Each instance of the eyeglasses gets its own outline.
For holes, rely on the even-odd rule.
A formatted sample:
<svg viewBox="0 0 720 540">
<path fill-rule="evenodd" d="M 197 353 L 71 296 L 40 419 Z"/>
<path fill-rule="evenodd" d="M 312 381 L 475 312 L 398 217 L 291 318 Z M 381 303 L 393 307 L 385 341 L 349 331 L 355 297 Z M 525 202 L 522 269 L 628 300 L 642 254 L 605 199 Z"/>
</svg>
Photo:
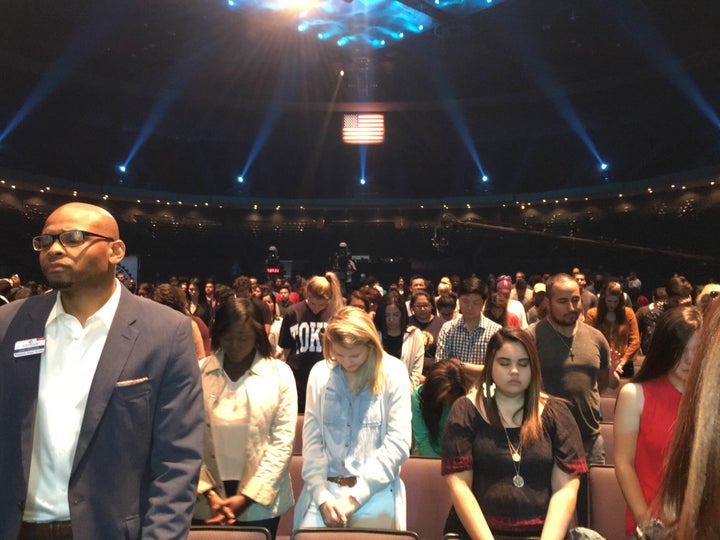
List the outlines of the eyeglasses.
<svg viewBox="0 0 720 540">
<path fill-rule="evenodd" d="M 415 309 L 426 309 L 431 308 L 431 305 L 427 303 L 417 303 L 412 306 Z"/>
<path fill-rule="evenodd" d="M 43 251 L 49 249 L 58 240 L 63 247 L 76 247 L 80 246 L 86 242 L 88 236 L 96 237 L 113 243 L 115 239 L 95 233 L 79 230 L 73 230 L 63 232 L 55 235 L 51 234 L 45 234 L 37 236 L 32 239 L 32 243 L 34 251 Z"/>
</svg>

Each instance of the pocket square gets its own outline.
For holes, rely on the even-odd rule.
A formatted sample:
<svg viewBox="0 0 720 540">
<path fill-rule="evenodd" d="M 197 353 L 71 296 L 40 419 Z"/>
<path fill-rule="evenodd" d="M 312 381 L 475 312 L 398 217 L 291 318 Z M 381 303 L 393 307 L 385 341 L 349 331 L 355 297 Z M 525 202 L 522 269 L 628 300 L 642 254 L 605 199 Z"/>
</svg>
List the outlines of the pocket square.
<svg viewBox="0 0 720 540">
<path fill-rule="evenodd" d="M 123 387 L 136 385 L 145 382 L 149 380 L 149 377 L 144 377 L 140 378 L 121 381 L 116 382 L 116 387 Z"/>
</svg>

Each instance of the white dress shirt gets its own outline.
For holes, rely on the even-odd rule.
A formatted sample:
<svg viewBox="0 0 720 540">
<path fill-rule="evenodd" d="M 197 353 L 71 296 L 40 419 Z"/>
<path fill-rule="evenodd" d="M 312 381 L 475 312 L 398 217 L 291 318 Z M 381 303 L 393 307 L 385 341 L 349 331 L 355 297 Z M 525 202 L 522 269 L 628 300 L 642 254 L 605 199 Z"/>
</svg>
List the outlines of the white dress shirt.
<svg viewBox="0 0 720 540">
<path fill-rule="evenodd" d="M 58 293 L 56 301 L 45 325 L 45 348 L 40 361 L 39 387 L 27 497 L 23 520 L 30 522 L 64 521 L 70 519 L 68 489 L 71 470 L 91 384 L 115 314 L 120 300 L 120 284 L 116 281 L 113 296 L 94 314 L 88 318 L 84 328 L 75 317 L 66 313 L 61 302 L 62 292 Z"/>
</svg>

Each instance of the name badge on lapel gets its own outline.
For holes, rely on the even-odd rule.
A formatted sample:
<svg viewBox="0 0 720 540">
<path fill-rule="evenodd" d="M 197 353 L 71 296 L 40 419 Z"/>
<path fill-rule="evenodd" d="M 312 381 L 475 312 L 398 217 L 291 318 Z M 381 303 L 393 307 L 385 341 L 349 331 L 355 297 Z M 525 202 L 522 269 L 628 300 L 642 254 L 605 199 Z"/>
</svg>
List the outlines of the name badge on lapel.
<svg viewBox="0 0 720 540">
<path fill-rule="evenodd" d="M 25 340 L 17 341 L 14 346 L 14 357 L 17 358 L 44 353 L 45 347 L 45 337 L 34 338 Z"/>
</svg>

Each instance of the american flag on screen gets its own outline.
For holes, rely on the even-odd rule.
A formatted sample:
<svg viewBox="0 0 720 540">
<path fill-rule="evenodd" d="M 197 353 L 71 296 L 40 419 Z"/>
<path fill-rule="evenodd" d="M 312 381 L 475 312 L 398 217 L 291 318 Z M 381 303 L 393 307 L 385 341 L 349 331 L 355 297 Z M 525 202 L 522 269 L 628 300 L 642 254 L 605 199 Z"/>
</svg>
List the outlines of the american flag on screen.
<svg viewBox="0 0 720 540">
<path fill-rule="evenodd" d="M 343 142 L 350 144 L 378 144 L 384 141 L 384 114 L 344 114 L 343 127 Z"/>
</svg>

